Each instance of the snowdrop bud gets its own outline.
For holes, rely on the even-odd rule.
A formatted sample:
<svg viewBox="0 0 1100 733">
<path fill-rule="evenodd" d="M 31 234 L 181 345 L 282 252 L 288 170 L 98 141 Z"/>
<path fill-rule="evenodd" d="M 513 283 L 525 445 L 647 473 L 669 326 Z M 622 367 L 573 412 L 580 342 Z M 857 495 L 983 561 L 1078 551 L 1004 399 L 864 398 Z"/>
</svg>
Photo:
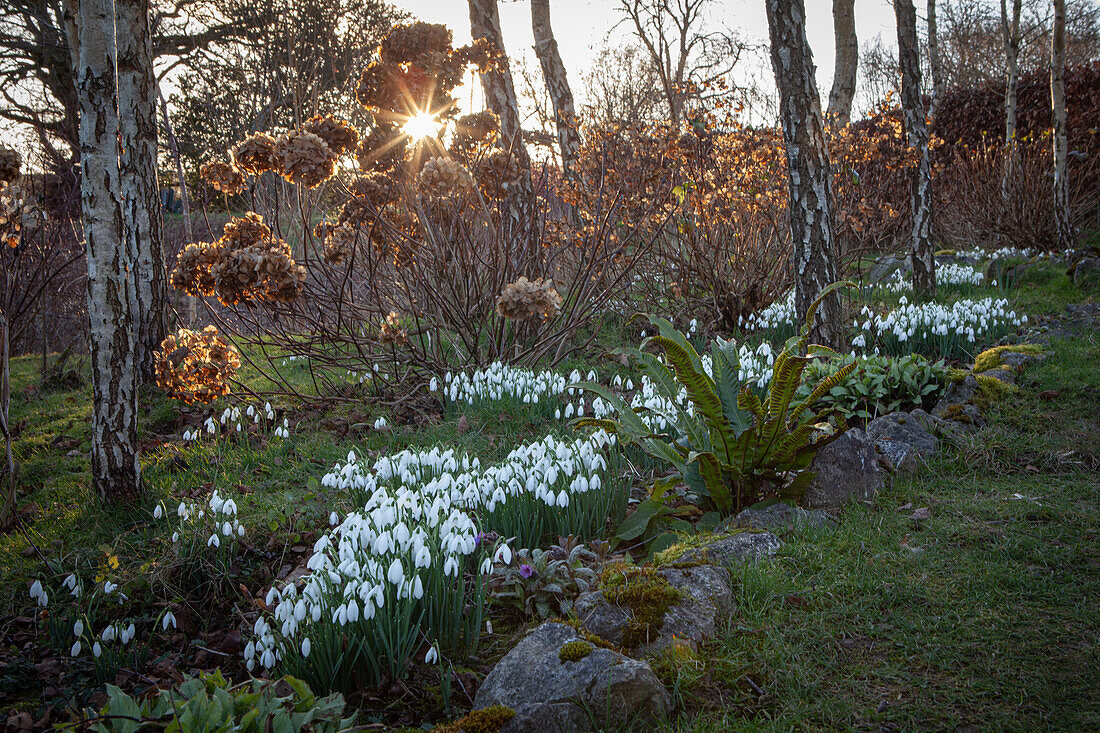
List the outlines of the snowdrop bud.
<svg viewBox="0 0 1100 733">
<path fill-rule="evenodd" d="M 399 559 L 394 559 L 388 568 L 387 577 L 391 584 L 398 585 L 404 580 L 404 573 L 403 568 Z"/>
<path fill-rule="evenodd" d="M 79 655 L 82 648 L 81 642 L 78 639 L 72 646 L 69 654 L 73 657 L 77 657 Z"/>
<path fill-rule="evenodd" d="M 162 630 L 167 630 L 170 624 L 173 628 L 177 628 L 177 624 L 175 616 L 171 610 L 167 610 L 164 615 L 162 619 Z"/>
<path fill-rule="evenodd" d="M 101 656 L 102 650 L 101 646 L 99 642 L 95 642 L 92 647 L 93 655 L 97 658 Z"/>
<path fill-rule="evenodd" d="M 159 502 L 155 508 L 153 514 L 154 518 L 159 520 L 163 515 L 163 510 L 162 506 Z"/>
<path fill-rule="evenodd" d="M 311 644 L 310 639 L 307 637 L 303 639 L 301 646 L 301 651 L 303 658 L 308 658 L 311 650 Z"/>
<path fill-rule="evenodd" d="M 433 645 L 426 654 L 424 659 L 425 664 L 433 664 L 437 662 L 439 657 L 438 652 L 435 645 Z"/>
<path fill-rule="evenodd" d="M 83 635 L 84 629 L 84 625 L 82 620 L 77 620 L 73 627 L 73 633 L 75 637 L 79 637 Z"/>
</svg>

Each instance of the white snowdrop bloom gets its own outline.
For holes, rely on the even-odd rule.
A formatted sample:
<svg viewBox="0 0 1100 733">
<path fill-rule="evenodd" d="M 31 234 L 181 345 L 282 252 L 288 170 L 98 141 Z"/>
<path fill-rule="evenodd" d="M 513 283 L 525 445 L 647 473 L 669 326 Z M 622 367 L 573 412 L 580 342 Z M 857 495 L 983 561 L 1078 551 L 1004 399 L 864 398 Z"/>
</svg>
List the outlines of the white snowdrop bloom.
<svg viewBox="0 0 1100 733">
<path fill-rule="evenodd" d="M 117 588 L 117 584 L 113 583 L 108 580 L 104 580 L 103 590 L 105 594 L 110 594 L 114 592 Z"/>
<path fill-rule="evenodd" d="M 71 646 L 70 653 L 71 657 L 76 657 L 80 654 L 82 647 L 82 643 L 78 640 Z"/>
<path fill-rule="evenodd" d="M 79 637 L 83 635 L 84 630 L 84 626 L 83 621 L 78 619 L 74 624 L 73 629 L 73 633 L 75 637 Z"/>
<path fill-rule="evenodd" d="M 212 546 L 216 548 L 220 547 L 220 539 L 216 533 L 210 536 L 206 543 L 208 547 Z"/>
<path fill-rule="evenodd" d="M 307 637 L 303 639 L 301 646 L 301 651 L 303 658 L 308 658 L 310 654 L 311 648 L 311 644 L 310 639 Z"/>
<path fill-rule="evenodd" d="M 374 424 L 374 429 L 381 429 L 386 427 L 388 423 L 384 417 L 379 417 Z"/>
<path fill-rule="evenodd" d="M 63 585 L 73 591 L 77 586 L 77 579 L 75 574 L 70 574 L 63 580 Z M 32 586 L 32 599 L 35 594 Z M 41 588 L 40 582 L 38 587 Z M 37 583 L 39 581 L 34 581 Z"/>
<path fill-rule="evenodd" d="M 93 643 L 92 650 L 94 658 L 99 658 L 101 656 L 102 650 L 100 643 L 98 641 Z"/>
<path fill-rule="evenodd" d="M 162 630 L 167 630 L 170 625 L 173 628 L 177 628 L 176 618 L 171 610 L 167 610 L 164 615 L 161 622 Z"/>
<path fill-rule="evenodd" d="M 159 520 L 163 515 L 163 507 L 159 502 L 154 509 L 153 514 L 154 518 Z"/>
<path fill-rule="evenodd" d="M 104 643 L 108 643 L 114 640 L 116 636 L 116 629 L 114 625 L 107 625 L 101 633 L 101 639 Z"/>
<path fill-rule="evenodd" d="M 424 660 L 425 664 L 433 664 L 437 662 L 439 657 L 438 650 L 434 644 L 428 651 L 425 656 Z"/>
<path fill-rule="evenodd" d="M 404 570 L 402 565 L 400 559 L 394 559 L 390 565 L 387 572 L 387 578 L 391 584 L 398 585 L 404 580 Z"/>
<path fill-rule="evenodd" d="M 509 565 L 512 560 L 512 553 L 507 544 L 502 544 L 498 549 L 494 557 L 494 561 Z"/>
<path fill-rule="evenodd" d="M 429 384 L 429 390 L 434 393 L 434 392 L 438 391 L 438 381 L 436 377 L 432 377 Z"/>
</svg>

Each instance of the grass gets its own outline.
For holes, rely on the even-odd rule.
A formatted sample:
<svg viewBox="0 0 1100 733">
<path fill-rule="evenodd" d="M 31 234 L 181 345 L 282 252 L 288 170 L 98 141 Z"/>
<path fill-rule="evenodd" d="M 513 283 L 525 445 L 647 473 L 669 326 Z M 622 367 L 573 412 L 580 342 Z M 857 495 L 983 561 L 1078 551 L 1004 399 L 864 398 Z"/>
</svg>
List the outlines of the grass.
<svg viewBox="0 0 1100 733">
<path fill-rule="evenodd" d="M 735 571 L 736 613 L 721 638 L 684 657 L 664 659 L 656 667 L 681 704 L 681 714 L 663 729 L 688 731 L 871 730 L 1100 730 L 1100 494 L 1100 345 L 1095 334 L 1080 332 L 1052 341 L 1047 360 L 1024 374 L 1020 390 L 992 406 L 987 428 L 946 450 L 926 471 L 896 479 L 871 507 L 845 510 L 837 529 L 792 534 L 775 560 Z M 38 362 L 32 357 L 12 360 L 12 422 L 16 427 L 15 455 L 20 467 L 22 530 L 0 536 L 0 616 L 8 620 L 29 612 L 28 585 L 44 568 L 31 543 L 47 557 L 120 558 L 119 578 L 136 583 L 150 566 L 165 562 L 166 530 L 150 518 L 156 502 L 202 497 L 213 487 L 236 498 L 252 547 L 238 580 L 252 597 L 270 585 L 272 573 L 298 562 L 333 508 L 347 499 L 317 485 L 315 480 L 353 448 L 359 453 L 446 444 L 491 461 L 561 425 L 546 423 L 535 409 L 502 411 L 498 406 L 444 409 L 428 400 L 388 416 L 389 429 L 372 428 L 381 409 L 352 401 L 323 409 L 307 402 L 277 405 L 293 422 L 292 438 L 183 444 L 178 438 L 184 427 L 197 426 L 206 413 L 167 402 L 152 391 L 144 396 L 141 439 L 148 498 L 139 506 L 122 510 L 101 506 L 89 487 L 89 388 L 44 393 L 37 388 Z M 1017 311 L 1047 317 L 1097 295 L 1074 286 L 1063 272 L 1044 266 L 1023 272 L 1010 296 Z M 25 661 L 0 672 L 0 691 L 15 704 L 38 705 L 42 686 L 28 685 Z M 191 604 L 200 632 L 213 615 L 182 588 L 167 585 L 147 601 Z M 614 356 L 568 361 L 561 371 L 595 369 L 603 377 L 631 374 Z M 487 640 L 482 665 L 507 650 L 499 633 Z M 306 369 L 297 363 L 286 367 L 298 385 L 308 386 Z M 0 660 L 20 655 L 5 635 Z M 602 344 L 621 344 L 621 332 L 600 333 Z M 246 368 L 242 377 L 255 388 L 262 376 Z M 914 508 L 929 507 L 931 519 L 911 519 Z"/>
</svg>

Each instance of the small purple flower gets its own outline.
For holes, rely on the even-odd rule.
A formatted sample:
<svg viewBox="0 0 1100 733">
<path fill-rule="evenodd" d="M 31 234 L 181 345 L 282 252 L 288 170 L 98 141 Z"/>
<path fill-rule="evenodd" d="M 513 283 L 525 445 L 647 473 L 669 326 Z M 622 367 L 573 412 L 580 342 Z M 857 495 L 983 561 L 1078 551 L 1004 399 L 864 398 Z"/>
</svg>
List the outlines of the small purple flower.
<svg viewBox="0 0 1100 733">
<path fill-rule="evenodd" d="M 528 578 L 532 577 L 535 573 L 534 568 L 528 564 L 525 563 L 520 566 L 519 570 L 520 574 L 524 578 Z"/>
<path fill-rule="evenodd" d="M 475 547 L 480 546 L 486 537 L 486 533 L 482 532 L 478 532 L 475 539 Z"/>
</svg>

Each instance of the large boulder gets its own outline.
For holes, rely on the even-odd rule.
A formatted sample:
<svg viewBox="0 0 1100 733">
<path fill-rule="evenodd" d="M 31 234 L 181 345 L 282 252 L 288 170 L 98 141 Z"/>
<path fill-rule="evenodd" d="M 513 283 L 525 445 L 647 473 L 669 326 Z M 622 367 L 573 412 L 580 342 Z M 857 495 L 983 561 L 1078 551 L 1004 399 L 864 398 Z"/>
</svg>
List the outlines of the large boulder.
<svg viewBox="0 0 1100 733">
<path fill-rule="evenodd" d="M 668 567 L 655 571 L 656 575 L 668 582 L 668 586 L 680 592 L 680 600 L 668 606 L 662 617 L 659 628 L 651 628 L 642 643 L 636 643 L 629 629 L 639 610 L 609 601 L 603 589 L 583 594 L 574 602 L 574 611 L 586 629 L 617 646 L 629 649 L 635 657 L 647 656 L 674 644 L 686 644 L 694 648 L 701 642 L 715 638 L 721 622 L 732 614 L 734 606 L 729 574 L 726 569 L 710 565 L 697 565 L 690 567 Z"/>
<path fill-rule="evenodd" d="M 888 469 L 892 471 L 904 471 L 913 470 L 935 453 L 937 448 L 937 438 L 926 426 L 928 422 L 908 413 L 899 412 L 882 416 L 870 422 L 866 427 L 866 435 L 873 443 Z M 930 419 L 936 419 L 921 410 L 922 415 Z"/>
<path fill-rule="evenodd" d="M 815 475 L 804 495 L 804 501 L 810 508 L 832 508 L 855 502 L 870 501 L 884 485 L 884 472 L 879 463 L 874 446 L 863 431 L 854 428 L 848 430 L 838 438 L 818 451 L 810 467 Z"/>
<path fill-rule="evenodd" d="M 648 664 L 608 649 L 592 646 L 572 627 L 558 623 L 544 623 L 529 634 L 501 659 L 479 687 L 475 700 L 476 710 L 501 704 L 517 714 L 502 727 L 502 733 L 566 733 L 623 728 L 640 720 L 658 719 L 667 715 L 671 708 L 669 695 Z"/>
<path fill-rule="evenodd" d="M 977 404 L 977 400 L 981 393 L 980 386 L 975 376 L 968 373 L 964 378 L 951 384 L 932 410 L 932 416 L 944 420 L 951 421 L 962 427 L 975 428 L 984 425 L 984 419 Z"/>
<path fill-rule="evenodd" d="M 807 527 L 815 529 L 822 529 L 836 522 L 822 509 L 809 510 L 780 502 L 777 502 L 762 508 L 750 507 L 721 523 L 715 533 L 741 528 L 748 529 L 767 530 L 771 532 L 778 532 Z M 759 537 L 743 538 L 741 542 L 752 541 L 759 543 L 765 541 Z"/>
<path fill-rule="evenodd" d="M 733 529 L 725 530 L 719 527 L 714 540 L 687 550 L 676 559 L 677 563 L 707 564 L 727 566 L 754 562 L 775 554 L 782 545 L 782 541 L 769 531 L 750 531 Z"/>
<path fill-rule="evenodd" d="M 1100 280 L 1100 258 L 1092 257 L 1085 257 L 1076 263 L 1072 269 L 1072 275 L 1074 283 L 1079 286 L 1086 284 L 1089 280 Z"/>
</svg>

